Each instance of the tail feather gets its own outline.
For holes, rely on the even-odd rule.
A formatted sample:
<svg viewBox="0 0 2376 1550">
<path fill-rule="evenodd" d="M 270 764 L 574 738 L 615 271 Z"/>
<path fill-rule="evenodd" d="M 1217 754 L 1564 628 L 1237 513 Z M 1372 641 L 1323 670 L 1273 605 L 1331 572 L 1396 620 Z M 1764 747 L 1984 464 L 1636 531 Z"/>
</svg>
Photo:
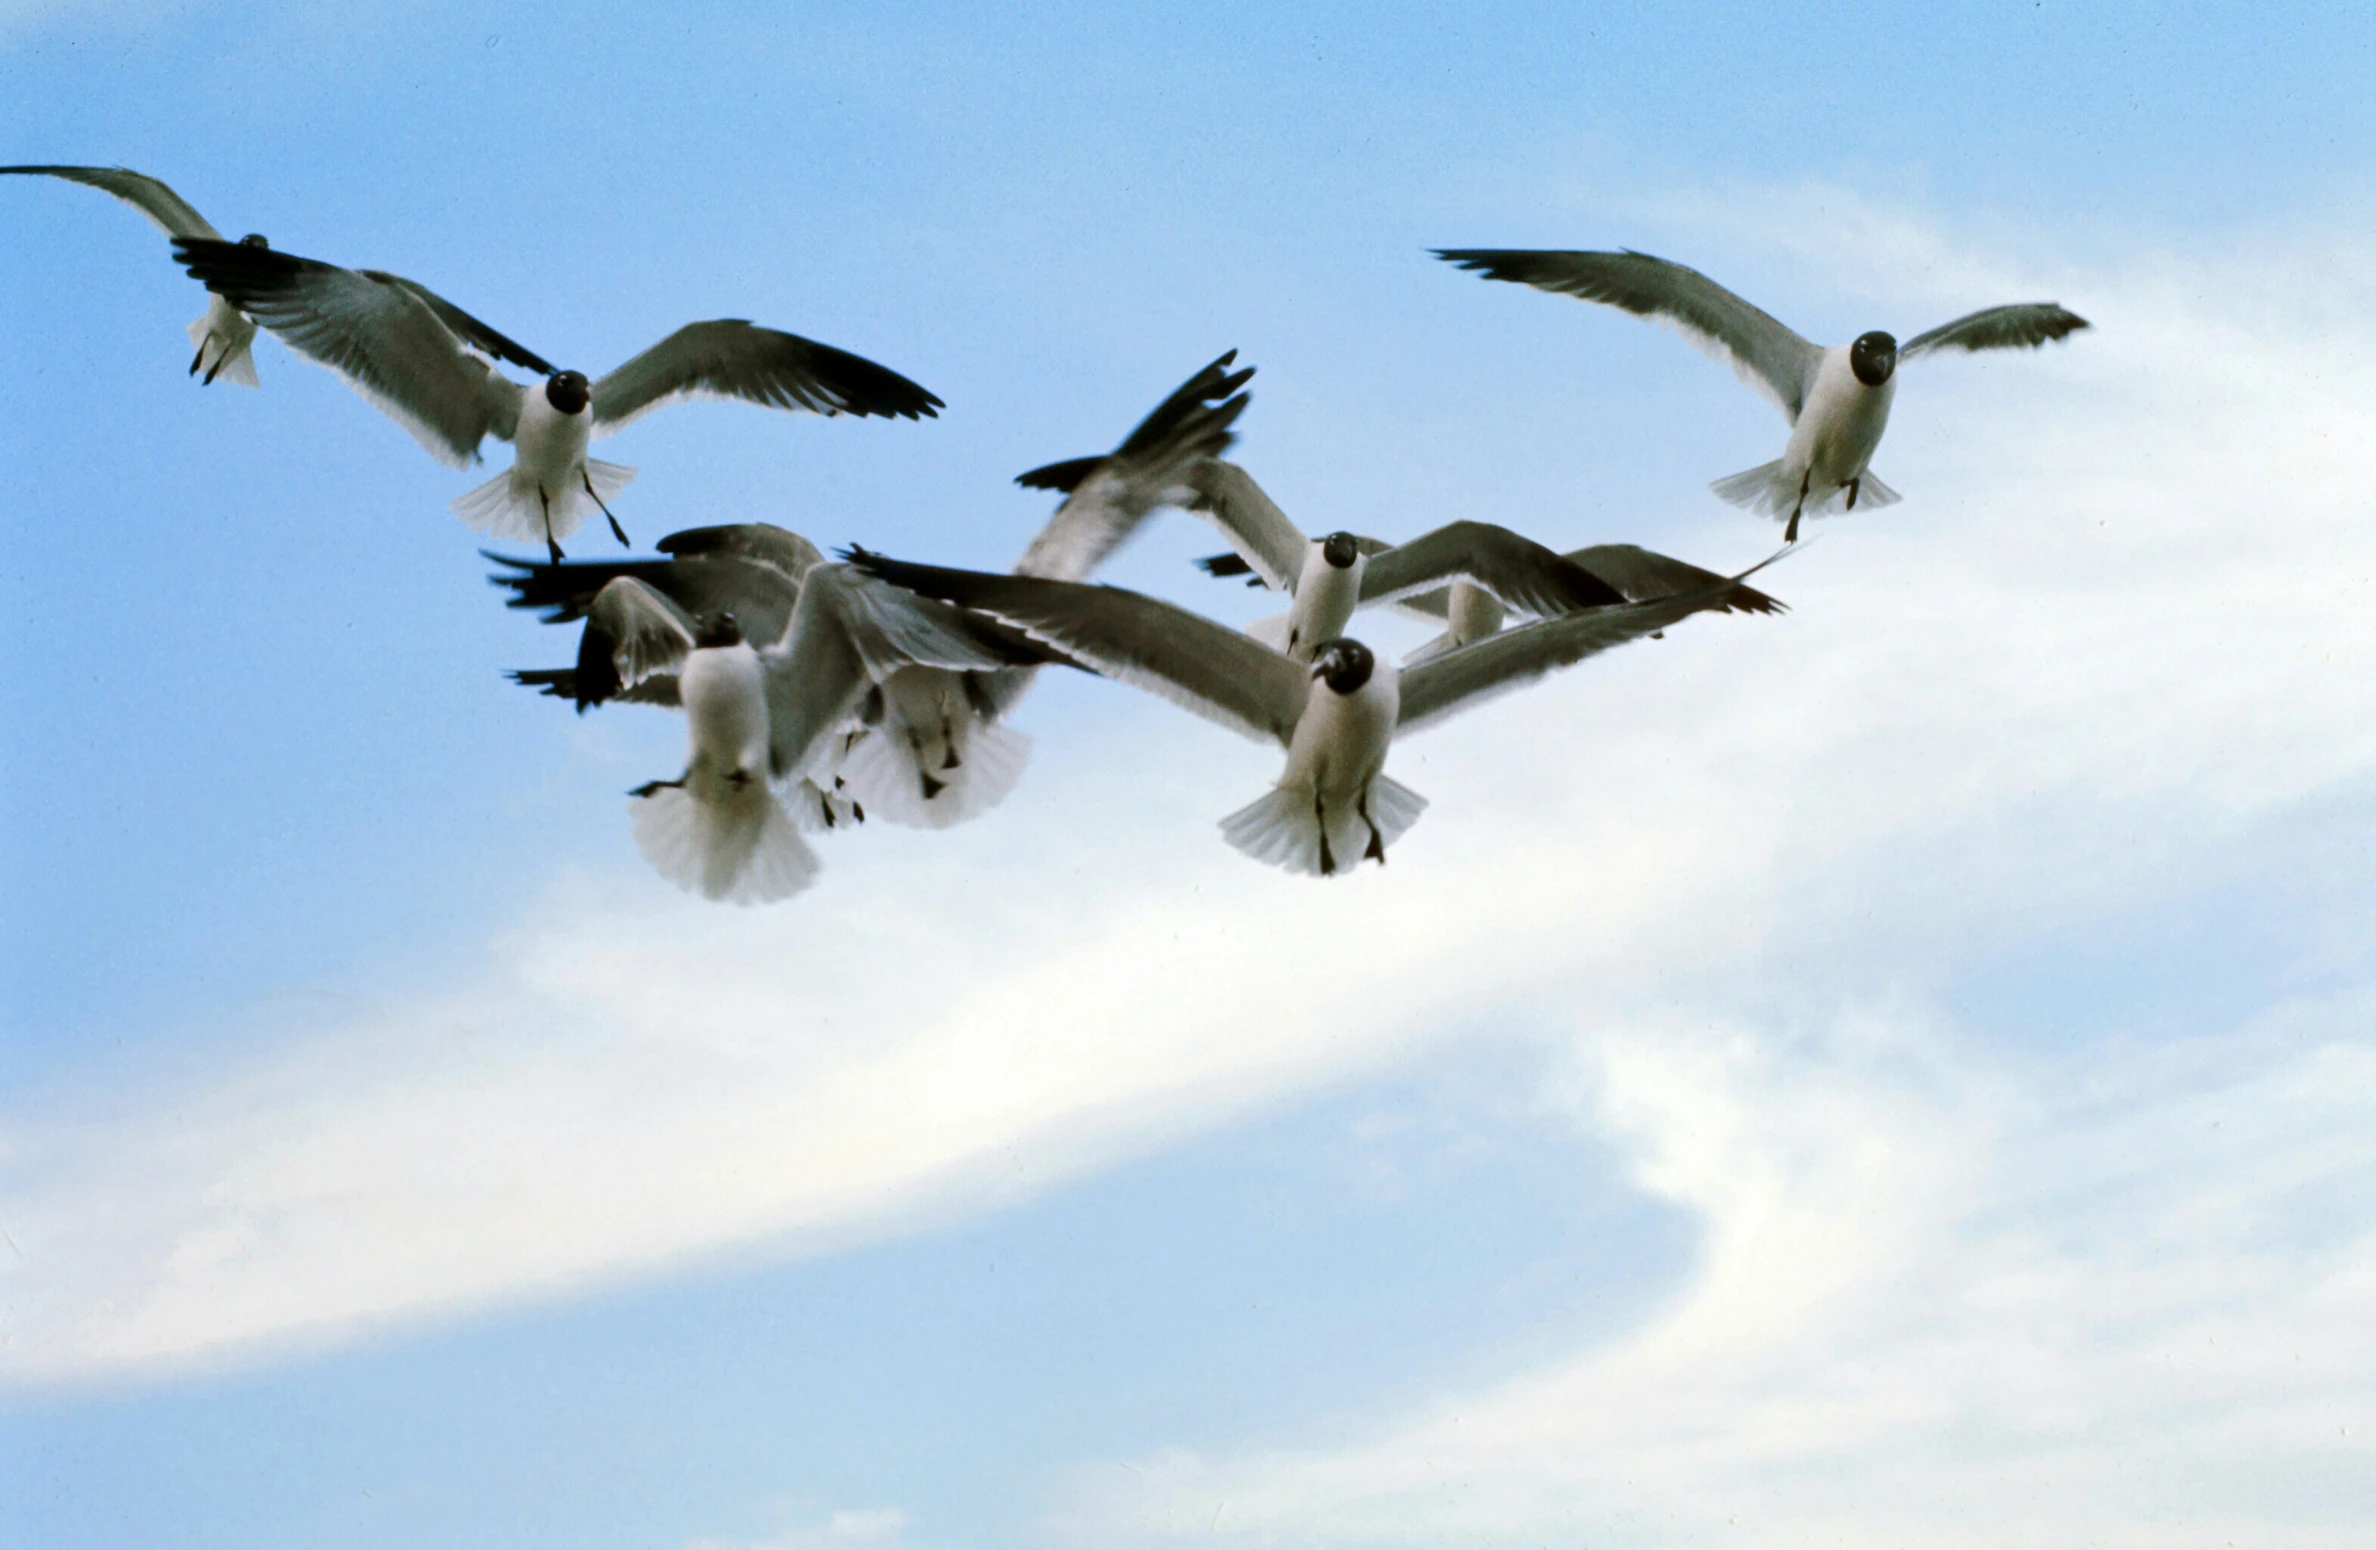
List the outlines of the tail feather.
<svg viewBox="0 0 2376 1550">
<path fill-rule="evenodd" d="M 1244 632 L 1249 637 L 1282 653 L 1286 653 L 1291 615 L 1283 613 L 1255 620 L 1246 626 Z"/>
<path fill-rule="evenodd" d="M 260 386 L 253 361 L 252 345 L 256 329 L 248 324 L 240 337 L 226 338 L 211 327 L 214 315 L 211 308 L 187 326 L 186 332 L 196 352 L 195 373 L 204 381 L 224 381 L 253 388 Z"/>
<path fill-rule="evenodd" d="M 1903 498 L 1894 489 L 1887 485 L 1868 469 L 1861 477 L 1856 509 L 1881 508 L 1896 504 Z"/>
<path fill-rule="evenodd" d="M 454 500 L 451 508 L 471 528 L 494 539 L 539 544 L 548 537 L 544 503 L 533 486 L 514 487 L 514 469 L 508 468 Z M 578 529 L 588 504 L 582 484 L 571 483 L 561 490 L 548 492 L 551 508 L 550 536 L 556 540 L 568 538 Z M 598 497 L 607 504 L 635 477 L 636 469 L 588 457 L 583 467 Z"/>
<path fill-rule="evenodd" d="M 662 787 L 632 801 L 631 813 L 637 846 L 660 874 L 683 889 L 713 900 L 745 905 L 773 902 L 800 892 L 815 880 L 821 865 L 782 806 L 760 781 L 706 800 L 681 787 Z"/>
<path fill-rule="evenodd" d="M 1775 460 L 1714 481 L 1709 488 L 1726 502 L 1775 518 L 1786 517 L 1798 500 L 1798 490 L 1785 474 L 1783 459 Z"/>
<path fill-rule="evenodd" d="M 1368 822 L 1350 805 L 1327 814 L 1326 840 L 1310 789 L 1278 787 L 1219 821 L 1225 841 L 1250 857 L 1301 875 L 1344 875 L 1351 872 L 1371 848 L 1373 837 L 1381 850 L 1389 846 L 1414 824 L 1426 806 L 1425 798 L 1381 774 L 1372 780 L 1367 800 Z"/>
<path fill-rule="evenodd" d="M 959 722 L 955 744 L 943 750 L 937 742 L 926 742 L 924 765 L 894 720 L 859 737 L 835 769 L 851 796 L 871 815 L 908 827 L 942 829 L 969 821 L 1000 803 L 1017 785 L 1032 745 L 1029 737 L 996 721 Z M 950 752 L 956 755 L 956 764 L 947 763 Z"/>
</svg>

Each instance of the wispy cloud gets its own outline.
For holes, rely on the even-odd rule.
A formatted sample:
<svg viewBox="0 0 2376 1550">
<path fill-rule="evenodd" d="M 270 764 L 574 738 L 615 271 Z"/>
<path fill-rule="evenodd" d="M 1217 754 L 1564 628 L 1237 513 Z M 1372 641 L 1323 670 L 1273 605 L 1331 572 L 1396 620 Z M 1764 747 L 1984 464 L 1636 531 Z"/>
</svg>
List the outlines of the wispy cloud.
<svg viewBox="0 0 2376 1550">
<path fill-rule="evenodd" d="M 1884 461 L 1928 493 L 1798 564 L 1838 587 L 1787 586 L 1810 629 L 1707 720 L 1748 741 L 1729 763 L 1704 741 L 1679 778 L 1701 795 L 1699 833 L 1746 838 L 1761 801 L 1771 836 L 1728 903 L 1766 916 L 1754 935 L 1791 966 L 1726 964 L 1722 930 L 1699 979 L 1679 971 L 1705 918 L 1645 921 L 1644 1000 L 1573 1018 L 1575 1123 L 1618 1144 L 1639 1187 L 1690 1210 L 1705 1235 L 1696 1273 L 1657 1317 L 1622 1338 L 1501 1387 L 1438 1399 L 1326 1446 L 1294 1439 L 1226 1459 L 1175 1452 L 1077 1476 L 1059 1519 L 1079 1539 L 1118 1544 L 1220 1533 L 1259 1543 L 1765 1543 L 2242 1542 L 2342 1546 L 2366 1532 L 2376 1345 L 2361 1314 L 2376 1283 L 2376 1237 L 2358 1203 L 2376 1183 L 2376 983 L 2367 975 L 2365 895 L 2323 906 L 2304 875 L 2301 937 L 2243 997 L 2254 1009 L 2176 1042 L 2080 1035 L 2047 1013 L 2014 1047 L 1992 1047 L 1928 991 L 2014 942 L 2036 957 L 2195 887 L 2320 792 L 2367 827 L 2370 505 L 2359 471 L 2376 445 L 2376 394 L 2356 369 L 2376 334 L 2366 289 L 2337 281 L 2325 240 L 2232 261 L 2160 254 L 2059 280 L 2100 326 L 2065 356 L 1907 382 Z M 1869 207 L 1827 240 L 1955 260 L 1940 289 L 2028 295 L 2018 265 Z M 2187 968 L 2147 950 L 2121 967 L 2136 991 Z M 2287 987 L 2286 976 L 2342 981 L 2318 995 Z"/>
<path fill-rule="evenodd" d="M 2368 357 L 2368 310 L 2335 308 L 2319 253 L 2249 267 L 2163 259 L 2054 277 L 2099 330 L 2034 358 L 1929 364 L 1905 389 L 1883 465 L 1908 504 L 1864 518 L 1769 574 L 1798 610 L 1785 621 L 1698 620 L 1397 751 L 1395 773 L 1436 802 L 1386 870 L 1331 886 L 1269 874 L 1222 848 L 1210 825 L 1276 772 L 1271 757 L 1110 689 L 1108 726 L 1043 740 L 1026 790 L 989 821 L 946 836 L 863 835 L 834 845 L 824 886 L 789 907 L 748 915 L 693 907 L 634 872 L 564 878 L 470 983 L 313 1026 L 190 1091 L 21 1103 L 0 1126 L 0 1218 L 23 1255 L 0 1262 L 9 1329 L 0 1367 L 20 1383 L 142 1372 L 301 1344 L 741 1253 L 807 1254 L 992 1208 L 1246 1110 L 1486 1025 L 1562 1029 L 1590 1077 L 1579 1120 L 1627 1139 L 1642 1185 L 1702 1214 L 1708 1254 L 1684 1300 L 1630 1343 L 1337 1456 L 1172 1462 L 1155 1497 L 1082 1506 L 1083 1522 L 1123 1523 L 1185 1503 L 1287 1536 L 1362 1536 L 1410 1499 L 1415 1522 L 1548 1523 L 1600 1487 L 1660 1503 L 1782 1436 L 1881 1438 L 1924 1405 L 1877 1345 L 1874 1377 L 1829 1399 L 1812 1352 L 1841 1352 L 1954 1291 L 1958 1264 L 2009 1297 L 2037 1233 L 2064 1235 L 2037 1273 L 2070 1286 L 2093 1272 L 2084 1217 L 2046 1220 L 2014 1153 L 2055 1154 L 2109 1190 L 2040 1088 L 2061 1081 L 1870 1006 L 1968 966 L 1974 942 L 2067 932 L 2187 878 L 2209 850 L 2366 780 L 2376 761 L 2376 646 L 2364 621 L 2376 543 L 2365 494 L 2376 385 L 2334 362 Z M 1631 1475 L 1596 1474 L 1608 1430 L 1550 1423 L 1581 1410 L 1665 1440 Z M 2279 1086 L 2251 1088 L 2268 1113 L 2352 1054 L 2329 1030 Z M 1986 1324 L 1912 1322 L 1900 1338 L 1935 1366 Z M 1492 1511 L 1397 1494 L 1418 1478 L 1488 1480 Z M 1799 1053 L 1753 1008 L 1784 980 L 1792 1015 L 1824 1030 Z M 1420 1468 L 1466 1426 L 1504 1441 L 1449 1475 Z M 1996 291 L 2027 295 L 2034 276 L 1993 250 L 1966 265 Z M 1830 1453 L 1781 1450 L 1776 1479 L 1819 1476 Z M 2167 1172 L 2163 1229 L 2182 1238 L 2186 1177 Z M 1910 300 L 1969 305 L 1972 273 Z M 2308 327 L 2271 300 L 2299 272 Z"/>
</svg>

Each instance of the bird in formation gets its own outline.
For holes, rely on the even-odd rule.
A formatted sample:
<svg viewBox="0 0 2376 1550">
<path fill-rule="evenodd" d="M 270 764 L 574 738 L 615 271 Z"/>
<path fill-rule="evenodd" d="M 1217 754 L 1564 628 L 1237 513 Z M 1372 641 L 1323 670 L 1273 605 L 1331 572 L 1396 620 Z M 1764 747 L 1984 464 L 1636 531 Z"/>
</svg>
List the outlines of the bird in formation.
<svg viewBox="0 0 2376 1550">
<path fill-rule="evenodd" d="M 853 547 L 837 562 L 795 531 L 752 520 L 687 528 L 659 540 L 657 557 L 569 561 L 562 549 L 590 505 L 629 543 L 610 505 L 636 471 L 588 456 L 590 442 L 669 402 L 711 396 L 822 416 L 935 417 L 943 401 L 904 375 L 844 350 L 735 318 L 690 323 L 598 379 L 556 365 L 410 278 L 290 255 L 254 234 L 232 243 L 163 181 L 125 168 L 19 164 L 0 173 L 50 177 L 106 191 L 164 230 L 176 259 L 211 295 L 190 329 L 192 375 L 256 386 L 252 347 L 259 328 L 336 373 L 445 463 L 468 467 L 489 437 L 514 443 L 513 464 L 451 504 L 480 533 L 545 546 L 543 561 L 487 553 L 510 605 L 581 629 L 572 666 L 515 672 L 517 682 L 586 710 L 615 700 L 675 707 L 687 718 L 683 768 L 630 793 L 635 843 L 664 878 L 708 899 L 756 904 L 800 892 L 820 871 L 804 834 L 879 819 L 937 830 L 980 816 L 1011 792 L 1030 744 L 1007 720 L 1042 666 L 1067 665 L 1148 690 L 1284 753 L 1272 789 L 1220 820 L 1229 845 L 1291 871 L 1336 877 L 1385 856 L 1427 803 L 1384 772 L 1394 742 L 1559 669 L 1705 613 L 1779 614 L 1784 606 L 1748 580 L 1777 557 L 1730 576 L 1627 543 L 1559 551 L 1497 524 L 1456 519 L 1398 544 L 1342 528 L 1307 536 L 1229 453 L 1254 372 L 1228 351 L 1189 376 L 1108 452 L 1040 465 L 1014 482 L 1063 497 L 1006 574 L 907 562 Z M 1772 398 L 1792 424 L 1782 457 L 1713 484 L 1721 498 L 1783 520 L 1790 545 L 1803 517 L 1899 500 L 1869 467 L 1887 425 L 1900 364 L 1942 351 L 2036 347 L 2090 326 L 2055 302 L 1992 306 L 1900 342 L 1879 329 L 1821 348 L 1692 268 L 1637 252 L 1439 249 L 1436 256 L 1485 276 L 1603 303 L 1672 325 Z M 1287 595 L 1287 612 L 1240 630 L 1171 603 L 1089 579 L 1164 507 L 1210 521 L 1230 547 L 1199 565 Z M 1352 633 L 1361 609 L 1385 606 L 1441 627 L 1398 665 Z"/>
<path fill-rule="evenodd" d="M 2036 347 L 2091 325 L 2051 301 L 1989 307 L 1915 335 L 1901 345 L 1888 331 L 1867 331 L 1845 346 L 1820 347 L 1693 268 L 1638 252 L 1443 249 L 1436 256 L 1484 276 L 1610 305 L 1673 325 L 1692 342 L 1730 362 L 1740 376 L 1772 400 L 1792 424 L 1782 457 L 1712 483 L 1722 500 L 1786 521 L 1785 542 L 1796 542 L 1802 513 L 1887 506 L 1901 498 L 1868 468 L 1888 421 L 1899 365 L 1939 351 Z"/>
</svg>

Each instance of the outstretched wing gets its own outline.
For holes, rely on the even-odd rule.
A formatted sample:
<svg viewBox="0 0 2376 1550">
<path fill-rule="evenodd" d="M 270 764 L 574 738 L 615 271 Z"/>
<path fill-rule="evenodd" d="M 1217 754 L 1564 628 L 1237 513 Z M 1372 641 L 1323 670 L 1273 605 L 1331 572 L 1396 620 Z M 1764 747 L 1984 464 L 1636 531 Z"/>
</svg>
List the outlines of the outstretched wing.
<svg viewBox="0 0 2376 1550">
<path fill-rule="evenodd" d="M 403 288 L 422 301 L 458 339 L 489 356 L 550 377 L 558 371 L 557 367 L 420 284 L 401 276 L 378 270 L 357 271 L 370 279 Z"/>
<path fill-rule="evenodd" d="M 766 669 L 772 773 L 780 780 L 807 774 L 828 735 L 848 721 L 863 691 L 904 666 L 920 665 L 965 671 L 1047 661 L 1050 653 L 986 621 L 973 619 L 948 604 L 902 591 L 850 566 L 826 564 L 809 570 L 782 638 L 760 653 Z"/>
<path fill-rule="evenodd" d="M 1158 507 L 1190 500 L 1189 478 L 1201 459 L 1217 457 L 1235 439 L 1230 427 L 1250 399 L 1242 390 L 1254 369 L 1227 370 L 1236 357 L 1233 349 L 1201 369 L 1163 400 L 1111 454 L 1048 465 L 1017 477 L 1025 487 L 1063 489 L 1068 496 L 1028 546 L 1014 567 L 1019 574 L 1069 581 L 1087 578 Z"/>
<path fill-rule="evenodd" d="M 1418 731 L 1461 710 L 1603 651 L 1666 628 L 1701 610 L 1721 607 L 1729 591 L 1761 565 L 1734 578 L 1720 578 L 1716 586 L 1660 600 L 1568 614 L 1490 636 L 1431 659 L 1402 673 L 1398 734 Z"/>
<path fill-rule="evenodd" d="M 280 252 L 207 239 L 177 238 L 174 251 L 190 273 L 302 354 L 336 371 L 356 390 L 405 428 L 432 454 L 457 467 L 472 463 L 486 434 L 508 439 L 515 430 L 523 392 L 521 385 L 498 375 L 443 322 L 416 286 Z"/>
<path fill-rule="evenodd" d="M 1725 589 L 1719 602 L 1711 605 L 1714 610 L 1771 614 L 1787 611 L 1786 605 L 1759 590 L 1691 564 L 1628 543 L 1592 546 L 1567 553 L 1566 557 L 1616 589 L 1627 602 L 1653 601 L 1714 587 Z"/>
<path fill-rule="evenodd" d="M 1502 526 L 1461 520 L 1370 557 L 1364 570 L 1360 601 L 1364 605 L 1396 601 L 1461 576 L 1484 586 L 1507 604 L 1543 617 L 1620 604 L 1627 600 L 1606 581 L 1568 559 Z"/>
<path fill-rule="evenodd" d="M 1957 348 L 1969 351 L 1997 348 L 2036 348 L 2092 325 L 2055 303 L 2006 304 L 1978 311 L 1913 337 L 1900 346 L 1898 356 L 1902 362 L 1942 349 Z"/>
<path fill-rule="evenodd" d="M 1491 279 L 1509 281 L 1616 307 L 1675 326 L 1688 340 L 1731 364 L 1742 379 L 1761 390 L 1795 423 L 1821 360 L 1821 349 L 1766 313 L 1692 268 L 1634 251 L 1435 250 L 1438 257 Z"/>
<path fill-rule="evenodd" d="M 192 237 L 221 241 L 221 234 L 162 180 L 127 169 L 55 165 L 21 165 L 0 167 L 0 174 L 47 175 L 100 189 L 129 204 L 170 237 Z"/>
<path fill-rule="evenodd" d="M 1289 743 L 1308 694 L 1308 669 L 1227 626 L 1126 589 L 1024 576 L 1007 576 L 918 565 L 852 550 L 852 563 L 886 581 L 990 615 L 1099 673 L 1156 694 L 1257 741 Z"/>
<path fill-rule="evenodd" d="M 737 399 L 767 407 L 820 414 L 916 418 L 936 416 L 943 401 L 919 385 L 879 364 L 827 345 L 734 318 L 688 324 L 595 382 L 591 407 L 596 429 L 605 434 L 664 404 L 695 396 Z"/>
<path fill-rule="evenodd" d="M 1189 508 L 1211 519 L 1244 565 L 1270 589 L 1291 592 L 1300 575 L 1310 541 L 1239 465 L 1216 458 L 1201 462 L 1191 474 L 1195 495 Z M 1225 574 L 1207 565 L 1210 574 Z"/>
<path fill-rule="evenodd" d="M 587 611 L 587 630 L 581 638 L 580 668 L 582 690 L 589 648 L 606 650 L 619 689 L 631 689 L 649 677 L 676 673 L 695 644 L 695 622 L 685 609 L 659 590 L 636 578 L 622 576 L 604 585 Z"/>
</svg>

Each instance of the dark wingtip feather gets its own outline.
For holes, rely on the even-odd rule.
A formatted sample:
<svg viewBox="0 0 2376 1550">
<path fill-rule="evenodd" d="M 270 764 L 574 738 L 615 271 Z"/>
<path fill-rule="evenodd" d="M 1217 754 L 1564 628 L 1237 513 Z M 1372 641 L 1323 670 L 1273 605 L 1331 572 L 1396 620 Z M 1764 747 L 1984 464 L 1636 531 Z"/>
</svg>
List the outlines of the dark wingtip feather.
<svg viewBox="0 0 2376 1550">
<path fill-rule="evenodd" d="M 1234 552 L 1197 558 L 1193 563 L 1208 575 L 1216 578 L 1231 577 L 1252 574 L 1252 567 L 1244 558 Z"/>
<path fill-rule="evenodd" d="M 1047 490 L 1070 494 L 1106 461 L 1105 455 L 1097 455 L 1066 460 L 1035 468 L 1015 477 L 1014 484 L 1026 488 Z"/>
</svg>

